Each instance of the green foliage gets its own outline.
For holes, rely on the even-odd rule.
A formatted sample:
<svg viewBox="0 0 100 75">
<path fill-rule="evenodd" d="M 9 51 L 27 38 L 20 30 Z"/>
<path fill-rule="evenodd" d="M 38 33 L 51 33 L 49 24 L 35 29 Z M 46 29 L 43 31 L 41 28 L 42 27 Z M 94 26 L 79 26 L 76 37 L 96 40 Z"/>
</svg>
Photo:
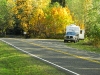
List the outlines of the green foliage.
<svg viewBox="0 0 100 75">
<path fill-rule="evenodd" d="M 7 25 L 7 21 L 8 17 L 7 19 L 8 15 L 7 4 L 6 0 L 0 0 L 0 30 L 5 31 L 6 26 L 7 27 L 6 23 Z"/>
<path fill-rule="evenodd" d="M 100 19 L 99 21 L 100 15 L 100 3 L 99 5 L 100 1 L 96 1 L 91 4 L 93 4 L 93 8 L 92 6 L 91 9 L 88 10 L 88 12 L 86 24 L 87 26 L 86 25 L 87 31 L 87 35 L 91 42 L 93 42 L 93 45 L 97 47 L 99 47 L 100 45 L 99 46 L 100 40 L 100 33 L 99 35 L 100 31 Z"/>
<path fill-rule="evenodd" d="M 61 6 L 65 7 L 65 0 L 51 0 L 51 2 L 52 4 L 56 2 L 58 2 Z"/>
<path fill-rule="evenodd" d="M 84 21 L 84 0 L 79 1 L 81 0 L 66 0 L 66 7 L 67 5 L 70 10 L 73 17 L 73 19 L 75 22 L 75 23 L 79 24 L 78 25 L 83 23 Z"/>
<path fill-rule="evenodd" d="M 8 2 L 10 1 L 7 2 L 7 0 L 0 0 L 0 34 L 1 34 L 5 33 L 7 29 L 9 29 L 13 28 L 13 22 L 14 24 L 13 18 L 13 16 L 12 13 L 13 15 L 12 11 L 13 3 Z"/>
<path fill-rule="evenodd" d="M 12 26 L 13 21 L 12 18 L 12 14 L 11 10 L 12 6 L 9 6 L 9 5 L 6 0 L 0 0 L 0 28 L 4 31 L 5 31 L 7 27 L 8 29 L 11 25 Z"/>
<path fill-rule="evenodd" d="M 50 5 L 53 7 L 61 7 L 59 3 L 58 2 L 56 2 Z"/>
</svg>

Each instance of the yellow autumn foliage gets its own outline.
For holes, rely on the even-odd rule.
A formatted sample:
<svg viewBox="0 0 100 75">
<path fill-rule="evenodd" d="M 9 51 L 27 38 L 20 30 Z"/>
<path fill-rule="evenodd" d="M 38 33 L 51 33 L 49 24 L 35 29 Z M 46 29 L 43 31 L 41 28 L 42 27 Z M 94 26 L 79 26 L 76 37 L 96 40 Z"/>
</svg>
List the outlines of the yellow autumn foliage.
<svg viewBox="0 0 100 75">
<path fill-rule="evenodd" d="M 53 19 L 52 22 L 52 26 L 54 26 L 54 30 L 56 30 L 56 33 L 63 33 L 66 26 L 67 25 L 73 23 L 72 17 L 70 13 L 70 11 L 66 6 L 65 8 L 59 7 L 55 7 L 51 9 L 51 14 Z"/>
<path fill-rule="evenodd" d="M 53 7 L 49 8 L 47 7 L 46 9 L 45 5 L 46 7 L 49 3 L 48 4 L 47 0 L 41 0 L 41 2 L 38 0 L 34 1 L 30 0 L 16 0 L 16 5 L 13 9 L 16 17 L 19 21 L 20 22 L 19 25 L 20 23 L 19 28 L 20 26 L 23 30 L 24 31 L 33 31 L 35 32 L 36 30 L 37 34 L 43 34 L 47 35 L 54 34 L 59 34 L 59 33 L 61 34 L 65 32 L 65 29 L 66 25 L 73 23 L 72 17 L 70 13 L 70 10 L 66 7 Z M 38 3 L 38 5 L 36 8 L 35 3 Z"/>
<path fill-rule="evenodd" d="M 14 13 L 17 20 L 19 20 L 19 25 L 20 23 L 19 27 L 23 29 L 24 31 L 28 31 L 29 28 L 28 28 L 30 24 L 29 23 L 29 19 L 31 18 L 31 14 L 33 10 L 32 3 L 31 5 L 32 1 L 30 0 L 16 0 L 15 3 L 16 4 L 14 8 L 12 9 Z"/>
<path fill-rule="evenodd" d="M 36 25 L 38 21 L 41 21 L 42 22 L 44 18 L 45 17 L 44 12 L 42 9 L 38 8 L 36 9 L 35 9 L 33 13 L 34 15 L 30 20 L 30 24 L 35 25 Z"/>
</svg>

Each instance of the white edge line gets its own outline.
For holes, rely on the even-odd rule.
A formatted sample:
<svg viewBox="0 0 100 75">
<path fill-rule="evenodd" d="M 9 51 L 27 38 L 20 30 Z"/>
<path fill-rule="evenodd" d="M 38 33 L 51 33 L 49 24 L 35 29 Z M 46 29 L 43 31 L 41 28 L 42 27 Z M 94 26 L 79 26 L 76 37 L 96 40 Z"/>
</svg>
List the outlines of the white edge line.
<svg viewBox="0 0 100 75">
<path fill-rule="evenodd" d="M 15 46 L 10 43 L 7 42 L 1 39 L 0 40 L 15 48 L 31 56 L 39 59 L 50 64 L 55 66 L 61 69 L 66 71 L 75 75 L 81 75 L 79 74 L 65 68 L 53 63 L 46 60 L 37 56 L 30 53 L 26 51 Z"/>
</svg>

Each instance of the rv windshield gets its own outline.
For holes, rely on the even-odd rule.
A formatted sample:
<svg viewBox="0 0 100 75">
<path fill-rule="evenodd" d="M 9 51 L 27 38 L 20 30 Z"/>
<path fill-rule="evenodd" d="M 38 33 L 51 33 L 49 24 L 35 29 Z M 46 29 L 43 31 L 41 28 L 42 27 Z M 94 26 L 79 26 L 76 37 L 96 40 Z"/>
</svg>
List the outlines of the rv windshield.
<svg viewBox="0 0 100 75">
<path fill-rule="evenodd" d="M 76 33 L 74 32 L 67 32 L 66 36 L 67 35 L 76 35 Z"/>
</svg>

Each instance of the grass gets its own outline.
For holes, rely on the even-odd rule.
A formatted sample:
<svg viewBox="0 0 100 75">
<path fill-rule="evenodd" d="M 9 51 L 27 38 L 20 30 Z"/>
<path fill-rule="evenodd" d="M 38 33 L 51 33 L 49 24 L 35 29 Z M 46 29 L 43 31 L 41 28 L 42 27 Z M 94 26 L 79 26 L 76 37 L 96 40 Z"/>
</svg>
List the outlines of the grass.
<svg viewBox="0 0 100 75">
<path fill-rule="evenodd" d="M 67 46 L 74 48 L 77 48 L 79 50 L 83 50 L 95 52 L 100 53 L 100 48 L 98 47 L 94 47 L 93 45 L 89 44 L 83 40 L 78 41 L 80 42 L 74 43 L 67 43 L 66 42 Z"/>
<path fill-rule="evenodd" d="M 66 75 L 65 73 L 52 66 L 49 65 L 41 61 L 39 61 L 39 60 L 32 57 L 17 50 L 4 43 L 0 41 L 0 75 Z"/>
</svg>

